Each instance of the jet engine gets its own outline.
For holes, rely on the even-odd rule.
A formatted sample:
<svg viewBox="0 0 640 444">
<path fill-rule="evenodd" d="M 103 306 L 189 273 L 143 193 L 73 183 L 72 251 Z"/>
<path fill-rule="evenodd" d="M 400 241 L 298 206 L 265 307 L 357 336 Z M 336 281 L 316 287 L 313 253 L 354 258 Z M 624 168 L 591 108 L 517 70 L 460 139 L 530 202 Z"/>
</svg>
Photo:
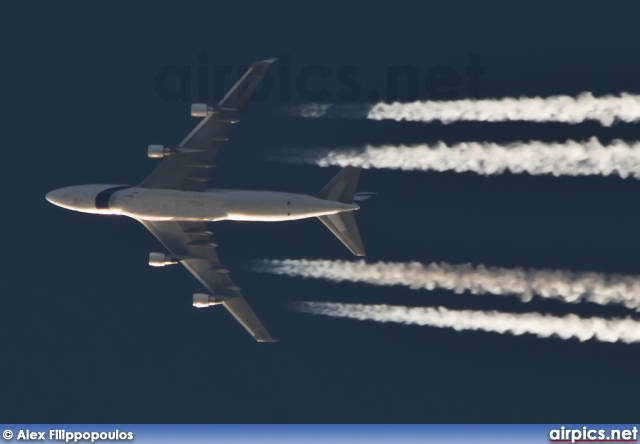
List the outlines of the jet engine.
<svg viewBox="0 0 640 444">
<path fill-rule="evenodd" d="M 167 265 L 171 265 L 176 264 L 179 262 L 175 257 L 162 253 L 156 252 L 151 252 L 149 255 L 149 265 L 155 267 L 163 267 Z"/>
<path fill-rule="evenodd" d="M 215 297 L 209 294 L 203 293 L 195 293 L 193 296 L 193 306 L 199 308 L 205 308 L 210 306 L 222 304 L 223 300 Z"/>
<path fill-rule="evenodd" d="M 205 117 L 208 115 L 213 113 L 214 111 L 213 107 L 209 107 L 207 104 L 203 103 L 193 103 L 191 106 L 191 116 L 196 117 Z"/>
<path fill-rule="evenodd" d="M 168 147 L 161 145 L 153 144 L 148 146 L 148 157 L 153 158 L 162 158 L 174 154 L 174 150 Z"/>
</svg>

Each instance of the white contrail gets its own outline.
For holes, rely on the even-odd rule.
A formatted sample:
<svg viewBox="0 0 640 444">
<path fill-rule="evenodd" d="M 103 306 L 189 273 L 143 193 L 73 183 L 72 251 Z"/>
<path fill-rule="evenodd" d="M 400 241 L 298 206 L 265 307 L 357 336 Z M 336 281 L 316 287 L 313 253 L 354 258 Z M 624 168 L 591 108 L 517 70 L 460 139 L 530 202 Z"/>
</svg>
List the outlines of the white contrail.
<svg viewBox="0 0 640 444">
<path fill-rule="evenodd" d="M 640 178 L 640 142 L 629 143 L 616 139 L 609 145 L 604 146 L 594 137 L 587 141 L 581 142 L 569 140 L 564 143 L 548 143 L 537 141 L 511 143 L 504 145 L 485 142 L 466 142 L 448 146 L 443 141 L 432 145 L 396 146 L 392 145 L 376 146 L 367 146 L 363 149 L 294 149 L 282 150 L 283 156 L 274 157 L 270 159 L 298 163 L 309 163 L 321 166 L 356 166 L 366 168 L 382 168 L 407 170 L 473 172 L 484 175 L 502 174 L 507 171 L 514 173 L 528 173 L 534 175 L 551 174 L 555 176 L 608 175 L 616 174 L 624 178 L 629 177 Z"/>
<path fill-rule="evenodd" d="M 372 105 L 309 104 L 291 109 L 289 113 L 306 117 L 330 117 L 365 118 L 376 120 L 419 121 L 425 122 L 440 121 L 446 124 L 458 121 L 502 122 L 507 121 L 556 122 L 575 124 L 590 120 L 595 120 L 606 126 L 611 126 L 615 121 L 628 122 L 640 122 L 640 96 L 626 93 L 596 97 L 587 91 L 575 97 L 562 95 L 547 97 L 487 99 L 478 100 L 468 99 L 445 101 L 422 101 L 406 103 L 395 102 L 390 104 L 382 102 Z"/>
<path fill-rule="evenodd" d="M 381 322 L 392 322 L 444 328 L 452 328 L 457 331 L 466 330 L 480 330 L 489 332 L 506 333 L 515 335 L 530 334 L 545 338 L 555 336 L 564 339 L 576 338 L 581 341 L 592 339 L 604 342 L 622 342 L 629 343 L 640 342 L 640 322 L 629 318 L 616 319 L 594 318 L 582 318 L 572 314 L 561 317 L 533 313 L 519 314 L 491 311 L 451 310 L 441 307 L 412 307 L 385 305 L 372 305 L 317 302 L 302 302 L 292 306 L 293 309 L 300 312 Z"/>
<path fill-rule="evenodd" d="M 453 265 L 445 263 L 433 263 L 426 265 L 418 262 L 404 263 L 377 262 L 369 264 L 363 261 L 299 260 L 262 260 L 257 270 L 276 274 L 326 279 L 337 282 L 344 281 L 360 282 L 383 286 L 402 285 L 414 289 L 447 289 L 459 294 L 467 291 L 473 294 L 516 295 L 524 301 L 529 301 L 534 294 L 544 298 L 557 299 L 569 303 L 585 301 L 603 305 L 610 304 L 621 304 L 628 308 L 640 309 L 640 276 L 636 276 L 587 272 L 580 273 L 567 271 L 543 269 L 538 270 L 518 268 L 513 269 L 470 265 Z"/>
</svg>

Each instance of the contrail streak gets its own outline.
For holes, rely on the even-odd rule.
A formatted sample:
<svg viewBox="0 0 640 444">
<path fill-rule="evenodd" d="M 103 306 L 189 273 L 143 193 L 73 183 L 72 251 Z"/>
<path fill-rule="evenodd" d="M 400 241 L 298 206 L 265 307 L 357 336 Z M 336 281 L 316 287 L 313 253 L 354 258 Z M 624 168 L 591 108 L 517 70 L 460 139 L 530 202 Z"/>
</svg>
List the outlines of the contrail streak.
<svg viewBox="0 0 640 444">
<path fill-rule="evenodd" d="M 283 156 L 269 158 L 273 160 L 282 160 L 293 163 L 316 164 L 320 166 L 356 166 L 366 168 L 379 168 L 407 170 L 473 172 L 483 175 L 501 174 L 507 171 L 514 173 L 528 173 L 532 175 L 551 174 L 555 176 L 610 175 L 617 175 L 623 178 L 631 177 L 640 179 L 640 142 L 627 143 L 616 139 L 609 145 L 604 146 L 594 137 L 587 141 L 581 142 L 569 140 L 564 143 L 547 143 L 539 141 L 516 142 L 505 145 L 485 142 L 467 142 L 448 146 L 443 141 L 432 145 L 396 146 L 392 145 L 374 146 L 367 146 L 363 149 L 295 149 L 281 150 Z"/>
<path fill-rule="evenodd" d="M 604 342 L 620 342 L 629 343 L 640 342 L 640 322 L 627 318 L 618 319 L 590 318 L 582 318 L 572 314 L 561 317 L 534 313 L 518 314 L 493 311 L 452 310 L 441 307 L 413 307 L 381 305 L 347 304 L 319 302 L 301 302 L 291 307 L 298 312 L 381 322 L 392 322 L 444 328 L 452 328 L 457 331 L 466 330 L 480 330 L 489 332 L 508 333 L 513 335 L 532 334 L 543 338 L 555 336 L 564 339 L 576 338 L 581 341 L 592 339 Z"/>
<path fill-rule="evenodd" d="M 377 262 L 369 264 L 363 261 L 299 260 L 260 260 L 257 270 L 275 274 L 325 279 L 337 282 L 345 281 L 360 282 L 383 286 L 403 285 L 413 289 L 447 289 L 459 294 L 467 291 L 473 294 L 516 295 L 524 301 L 530 301 L 533 295 L 559 300 L 570 303 L 585 301 L 603 305 L 612 304 L 620 304 L 632 309 L 640 309 L 640 277 L 625 275 L 588 272 L 579 273 L 559 270 L 487 267 L 483 265 L 453 265 L 445 263 L 431 263 L 427 265 L 418 262 L 404 263 Z"/>
<path fill-rule="evenodd" d="M 615 121 L 628 122 L 640 122 L 640 96 L 626 93 L 596 97 L 587 91 L 575 97 L 561 95 L 548 97 L 485 99 L 480 100 L 468 99 L 445 101 L 422 101 L 406 103 L 395 102 L 390 104 L 382 102 L 372 105 L 352 105 L 310 104 L 290 109 L 290 114 L 306 117 L 366 118 L 376 120 L 419 121 L 423 122 L 440 121 L 446 124 L 458 121 L 500 122 L 511 121 L 556 122 L 575 124 L 590 120 L 599 121 L 602 125 L 611 126 Z"/>
</svg>

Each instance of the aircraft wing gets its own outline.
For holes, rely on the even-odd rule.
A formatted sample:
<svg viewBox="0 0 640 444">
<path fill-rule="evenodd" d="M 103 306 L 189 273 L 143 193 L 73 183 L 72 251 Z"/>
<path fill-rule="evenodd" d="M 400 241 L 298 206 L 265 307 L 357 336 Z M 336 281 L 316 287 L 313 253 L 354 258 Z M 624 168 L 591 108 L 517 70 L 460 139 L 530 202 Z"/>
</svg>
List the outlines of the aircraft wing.
<svg viewBox="0 0 640 444">
<path fill-rule="evenodd" d="M 219 103 L 217 108 L 200 122 L 187 136 L 180 144 L 177 151 L 166 157 L 138 187 L 145 188 L 175 189 L 185 191 L 203 191 L 210 178 L 210 170 L 215 167 L 214 162 L 219 145 L 227 140 L 227 134 L 231 125 L 237 121 L 239 112 L 247 102 L 250 96 L 257 87 L 270 65 L 276 59 L 268 59 L 253 64 Z"/>
<path fill-rule="evenodd" d="M 216 246 L 212 241 L 208 230 L 203 222 L 153 221 L 139 220 L 173 255 L 179 257 L 181 262 L 215 297 L 223 300 L 222 304 L 258 342 L 275 342 L 248 304 L 242 295 L 239 287 L 235 286 L 228 274 L 228 270 L 223 269 L 215 251 Z"/>
</svg>

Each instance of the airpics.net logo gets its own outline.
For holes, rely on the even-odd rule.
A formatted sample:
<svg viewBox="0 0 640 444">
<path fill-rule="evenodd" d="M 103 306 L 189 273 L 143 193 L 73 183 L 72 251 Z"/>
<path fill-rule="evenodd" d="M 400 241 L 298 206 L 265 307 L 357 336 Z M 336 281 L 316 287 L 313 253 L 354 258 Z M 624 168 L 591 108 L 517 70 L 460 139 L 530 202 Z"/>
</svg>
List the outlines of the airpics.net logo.
<svg viewBox="0 0 640 444">
<path fill-rule="evenodd" d="M 562 426 L 558 429 L 552 429 L 549 433 L 549 442 L 568 442 L 572 443 L 589 442 L 606 442 L 629 443 L 633 443 L 638 441 L 638 430 L 636 426 L 625 429 L 606 429 L 590 428 L 585 426 L 575 429 Z"/>
<path fill-rule="evenodd" d="M 427 98 L 431 100 L 451 100 L 465 97 L 480 98 L 480 79 L 486 69 L 481 63 L 479 54 L 471 53 L 459 58 L 459 64 L 454 66 L 433 62 L 421 67 L 405 64 L 381 66 L 379 73 L 366 73 L 365 68 L 355 65 L 327 66 L 320 64 L 301 65 L 295 62 L 290 54 L 282 53 L 277 58 L 277 64 L 266 72 L 259 87 L 251 97 L 250 101 L 259 102 L 274 96 L 280 102 L 288 102 L 293 99 L 308 102 L 328 102 L 355 103 L 363 100 L 371 102 L 404 100 L 411 101 Z M 248 66 L 219 65 L 212 63 L 212 58 L 205 52 L 199 52 L 193 64 L 187 65 L 168 64 L 159 68 L 154 79 L 156 93 L 165 101 L 218 101 L 225 95 L 228 88 L 247 71 Z M 372 84 L 371 79 L 379 78 L 383 78 Z"/>
</svg>

